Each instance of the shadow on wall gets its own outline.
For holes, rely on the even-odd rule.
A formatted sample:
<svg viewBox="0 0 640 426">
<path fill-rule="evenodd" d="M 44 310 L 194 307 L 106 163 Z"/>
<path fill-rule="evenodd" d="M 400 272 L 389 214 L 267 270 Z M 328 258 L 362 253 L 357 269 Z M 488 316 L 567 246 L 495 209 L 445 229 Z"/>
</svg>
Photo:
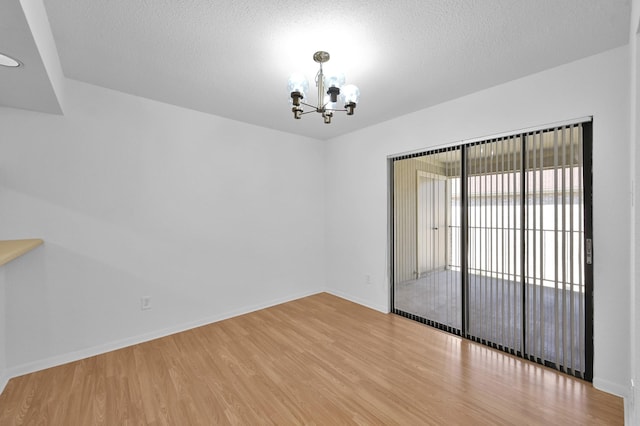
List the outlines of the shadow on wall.
<svg viewBox="0 0 640 426">
<path fill-rule="evenodd" d="M 179 238 L 161 233 L 143 234 L 144 229 L 131 229 L 22 193 L 0 187 L 1 234 L 8 239 L 29 236 L 42 238 L 45 242 L 43 246 L 13 263 L 6 273 L 6 368 L 12 374 L 19 374 L 121 347 L 322 291 L 314 283 L 315 274 L 306 280 L 310 265 L 315 268 L 322 263 L 305 254 L 310 248 L 298 243 L 305 235 L 278 235 L 279 225 L 261 231 L 261 224 L 249 224 L 238 231 L 238 223 L 217 222 L 215 218 L 197 222 L 193 226 L 212 229 L 216 236 Z M 141 310 L 141 298 L 151 296 L 151 310 Z M 292 252 L 304 262 L 291 261 Z M 168 231 L 177 231 L 168 225 Z"/>
<path fill-rule="evenodd" d="M 43 246 L 9 264 L 6 273 L 6 325 L 7 369 L 13 367 L 83 349 L 148 331 L 151 316 L 159 316 L 155 311 L 140 311 L 139 296 L 151 286 L 140 278 L 101 262 L 74 252 L 54 243 L 45 242 Z M 180 304 L 178 292 L 172 296 L 175 303 Z"/>
<path fill-rule="evenodd" d="M 3 190 L 0 214 L 7 239 L 31 236 L 45 239 L 44 245 L 4 266 L 6 313 L 6 370 L 26 364 L 131 338 L 211 316 L 215 309 L 224 309 L 224 298 L 215 298 L 215 288 L 202 271 L 211 272 L 211 259 L 203 255 L 192 255 L 189 249 L 179 250 L 169 244 L 147 238 L 116 226 L 14 191 Z M 143 296 L 152 296 L 152 309 L 142 311 L 140 303 Z"/>
</svg>

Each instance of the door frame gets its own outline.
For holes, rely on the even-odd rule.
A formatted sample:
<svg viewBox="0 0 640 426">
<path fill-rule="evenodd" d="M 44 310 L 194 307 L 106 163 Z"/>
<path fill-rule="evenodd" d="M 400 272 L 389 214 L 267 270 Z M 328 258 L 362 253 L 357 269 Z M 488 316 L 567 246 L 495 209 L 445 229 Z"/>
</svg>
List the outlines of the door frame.
<svg viewBox="0 0 640 426">
<path fill-rule="evenodd" d="M 421 208 L 420 204 L 421 178 L 425 178 L 440 181 L 444 183 L 443 215 L 445 219 L 444 228 L 440 233 L 444 233 L 444 259 L 443 269 L 446 269 L 449 259 L 449 242 L 447 236 L 447 231 L 449 223 L 449 216 L 450 210 L 447 202 L 446 202 L 449 192 L 448 178 L 445 176 L 430 172 L 420 170 L 416 170 L 416 249 L 416 264 L 417 278 L 421 278 L 422 274 L 438 269 L 440 265 L 435 265 L 435 268 L 430 270 L 421 271 L 421 245 L 420 230 Z"/>
</svg>

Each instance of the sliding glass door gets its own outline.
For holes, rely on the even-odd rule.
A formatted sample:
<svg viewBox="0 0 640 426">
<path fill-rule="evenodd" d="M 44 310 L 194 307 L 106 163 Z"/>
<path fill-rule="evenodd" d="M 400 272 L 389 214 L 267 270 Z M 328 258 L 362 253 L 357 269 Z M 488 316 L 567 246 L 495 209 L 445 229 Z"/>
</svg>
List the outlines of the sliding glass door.
<svg viewBox="0 0 640 426">
<path fill-rule="evenodd" d="M 590 170 L 591 122 L 576 124 L 489 140 L 392 159 L 392 225 L 393 311 L 397 313 L 590 380 L 592 372 L 592 308 L 590 298 L 592 292 Z"/>
<path fill-rule="evenodd" d="M 468 286 L 467 298 L 468 314 L 466 324 L 466 336 L 498 348 L 520 353 L 522 342 L 521 328 L 523 315 L 522 296 L 522 199 L 522 136 L 515 136 L 507 138 L 476 143 L 466 148 L 466 199 L 468 263 L 466 274 Z"/>
<path fill-rule="evenodd" d="M 583 125 L 569 126 L 528 135 L 525 140 L 526 176 L 525 229 L 526 253 L 525 272 L 526 294 L 525 349 L 528 357 L 570 373 L 591 375 L 590 361 L 592 350 L 590 345 L 592 332 L 591 310 L 592 276 L 591 242 L 590 209 L 591 180 L 590 169 L 590 156 L 585 156 L 585 144 L 590 152 L 590 123 Z"/>
<path fill-rule="evenodd" d="M 450 149 L 422 156 L 407 158 L 394 163 L 393 215 L 394 219 L 394 283 L 394 303 L 398 310 L 417 320 L 460 334 L 462 317 L 462 303 L 459 238 L 460 234 L 460 149 Z"/>
</svg>

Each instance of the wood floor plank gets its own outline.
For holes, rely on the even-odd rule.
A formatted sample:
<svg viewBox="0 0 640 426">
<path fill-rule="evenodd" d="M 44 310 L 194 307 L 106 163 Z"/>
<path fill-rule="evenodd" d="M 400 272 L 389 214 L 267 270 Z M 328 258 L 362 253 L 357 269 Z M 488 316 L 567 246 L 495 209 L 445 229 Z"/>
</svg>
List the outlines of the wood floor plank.
<svg viewBox="0 0 640 426">
<path fill-rule="evenodd" d="M 327 424 L 441 425 L 446 424 L 614 425 L 623 423 L 622 399 L 597 390 L 589 383 L 394 315 L 386 315 L 323 293 L 163 338 L 12 379 L 0 396 L 0 425 L 181 425 L 262 424 L 266 425 Z"/>
</svg>

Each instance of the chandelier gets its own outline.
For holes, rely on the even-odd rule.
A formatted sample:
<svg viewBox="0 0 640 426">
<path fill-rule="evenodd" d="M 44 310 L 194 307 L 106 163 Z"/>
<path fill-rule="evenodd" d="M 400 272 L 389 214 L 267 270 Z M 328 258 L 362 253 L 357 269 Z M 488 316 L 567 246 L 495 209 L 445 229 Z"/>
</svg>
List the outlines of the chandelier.
<svg viewBox="0 0 640 426">
<path fill-rule="evenodd" d="M 289 77 L 288 86 L 293 106 L 292 110 L 295 119 L 300 119 L 302 115 L 314 112 L 321 113 L 325 124 L 330 124 L 334 112 L 344 111 L 348 115 L 353 115 L 356 105 L 359 100 L 360 92 L 358 88 L 354 85 L 345 85 L 345 77 L 343 73 L 327 76 L 326 78 L 323 72 L 323 63 L 328 62 L 330 58 L 329 52 L 319 51 L 313 55 L 313 60 L 319 64 L 319 69 L 315 80 L 318 96 L 317 105 L 313 105 L 303 102 L 309 89 L 309 84 L 305 76 L 301 74 L 293 74 Z M 338 95 L 344 104 L 344 108 L 338 108 Z M 302 106 L 312 108 L 305 111 Z"/>
</svg>

